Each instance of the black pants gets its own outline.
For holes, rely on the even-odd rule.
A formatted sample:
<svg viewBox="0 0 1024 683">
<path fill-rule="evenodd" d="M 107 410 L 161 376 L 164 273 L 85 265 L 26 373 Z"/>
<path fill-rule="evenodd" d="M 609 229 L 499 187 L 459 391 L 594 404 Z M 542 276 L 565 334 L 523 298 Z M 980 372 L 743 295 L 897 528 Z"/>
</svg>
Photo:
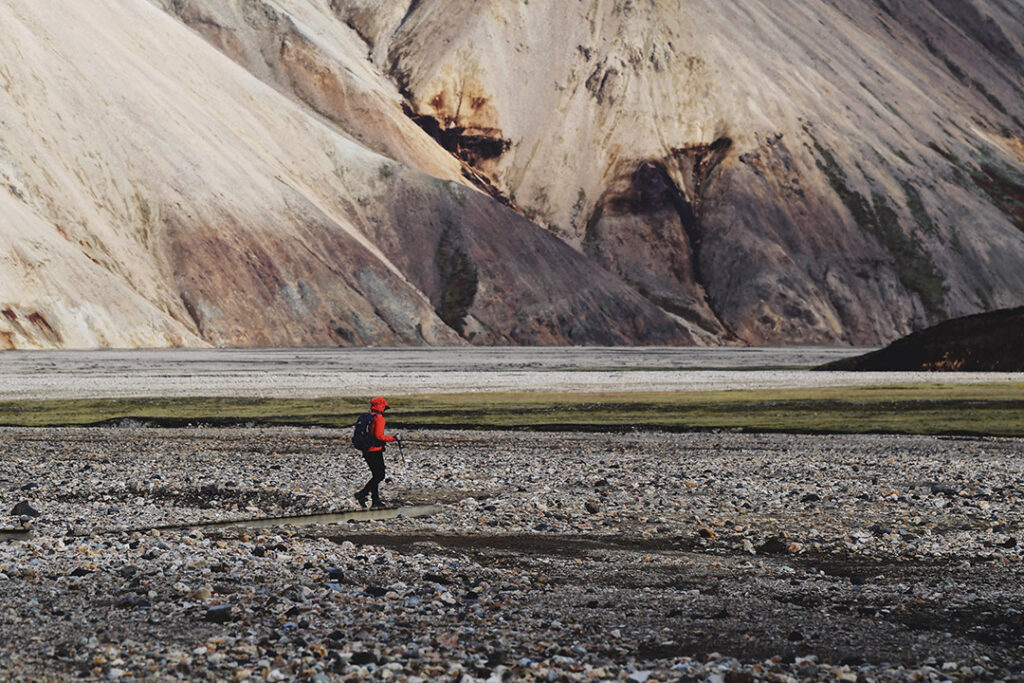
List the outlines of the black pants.
<svg viewBox="0 0 1024 683">
<path fill-rule="evenodd" d="M 371 472 L 371 478 L 360 491 L 359 495 L 364 496 L 369 494 L 374 502 L 380 501 L 379 488 L 379 483 L 385 479 L 385 467 L 383 455 L 383 450 L 379 451 L 364 451 L 362 454 Z"/>
</svg>

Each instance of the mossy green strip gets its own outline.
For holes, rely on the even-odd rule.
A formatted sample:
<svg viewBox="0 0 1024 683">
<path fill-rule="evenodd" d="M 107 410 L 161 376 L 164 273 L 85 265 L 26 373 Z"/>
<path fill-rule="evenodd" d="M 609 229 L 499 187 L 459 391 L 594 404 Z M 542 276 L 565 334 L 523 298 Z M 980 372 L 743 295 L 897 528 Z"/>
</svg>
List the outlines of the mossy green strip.
<svg viewBox="0 0 1024 683">
<path fill-rule="evenodd" d="M 389 397 L 394 410 L 389 416 L 389 429 L 420 428 L 569 430 L 582 431 L 718 430 L 830 433 L 969 434 L 981 435 L 1024 436 L 1024 382 L 968 385 L 928 384 L 904 386 L 700 392 L 540 393 L 494 393 L 448 394 Z M 32 427 L 101 425 L 127 420 L 162 426 L 211 425 L 291 425 L 348 428 L 365 409 L 366 397 L 353 398 L 295 399 L 182 398 L 164 399 L 97 399 L 0 402 L 0 424 Z"/>
</svg>

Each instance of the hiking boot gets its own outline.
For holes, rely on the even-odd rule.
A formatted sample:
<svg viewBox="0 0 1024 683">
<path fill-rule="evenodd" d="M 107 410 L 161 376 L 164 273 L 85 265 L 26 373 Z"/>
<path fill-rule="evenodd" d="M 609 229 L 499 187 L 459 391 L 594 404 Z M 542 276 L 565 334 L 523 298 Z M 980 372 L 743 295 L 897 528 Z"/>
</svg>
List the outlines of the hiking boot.
<svg viewBox="0 0 1024 683">
<path fill-rule="evenodd" d="M 374 498 L 371 502 L 371 508 L 381 508 L 386 506 L 380 498 Z"/>
<path fill-rule="evenodd" d="M 367 508 L 367 493 L 360 491 L 355 494 L 355 498 L 361 508 Z"/>
</svg>

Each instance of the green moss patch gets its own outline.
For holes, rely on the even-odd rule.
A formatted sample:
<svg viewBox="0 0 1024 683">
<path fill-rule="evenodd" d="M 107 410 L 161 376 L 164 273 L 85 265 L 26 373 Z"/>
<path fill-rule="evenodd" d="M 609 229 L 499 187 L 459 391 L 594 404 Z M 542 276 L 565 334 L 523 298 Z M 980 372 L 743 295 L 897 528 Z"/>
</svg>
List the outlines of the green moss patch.
<svg viewBox="0 0 1024 683">
<path fill-rule="evenodd" d="M 420 428 L 551 430 L 614 432 L 665 430 L 674 431 L 701 431 L 722 429 L 757 432 L 952 434 L 1024 436 L 1024 382 L 1018 383 L 971 385 L 936 384 L 881 387 L 842 387 L 818 389 L 696 392 L 546 393 L 485 393 L 422 395 L 390 398 L 395 413 L 389 417 L 389 429 Z M 364 408 L 367 397 L 337 399 L 250 399 L 222 398 L 121 399 L 0 402 L 0 424 L 26 426 L 86 426 L 125 423 L 158 426 L 218 425 L 226 426 L 287 425 L 349 428 Z"/>
<path fill-rule="evenodd" d="M 1024 231 L 1024 179 L 1019 175 L 990 164 L 983 164 L 979 169 L 971 171 L 971 177 L 975 184 L 987 194 L 1000 209 L 1014 224 L 1019 230 Z"/>
<path fill-rule="evenodd" d="M 857 224 L 872 235 L 893 257 L 892 264 L 901 283 L 908 291 L 916 293 L 929 314 L 934 317 L 943 317 L 946 287 L 945 282 L 931 257 L 917 238 L 906 233 L 901 227 L 896 212 L 890 207 L 887 199 L 879 193 L 874 193 L 870 201 L 861 194 L 849 187 L 847 176 L 830 151 L 819 144 L 809 129 L 805 129 L 811 139 L 816 153 L 816 163 Z M 908 207 L 920 227 L 933 233 L 935 229 L 919 195 L 913 187 L 908 184 L 903 186 L 907 197 Z"/>
<path fill-rule="evenodd" d="M 477 293 L 478 285 L 478 275 L 476 266 L 457 242 L 446 232 L 439 243 L 435 260 L 442 287 L 441 300 L 436 312 L 445 323 L 457 331 L 460 335 L 465 336 L 465 319 Z"/>
</svg>

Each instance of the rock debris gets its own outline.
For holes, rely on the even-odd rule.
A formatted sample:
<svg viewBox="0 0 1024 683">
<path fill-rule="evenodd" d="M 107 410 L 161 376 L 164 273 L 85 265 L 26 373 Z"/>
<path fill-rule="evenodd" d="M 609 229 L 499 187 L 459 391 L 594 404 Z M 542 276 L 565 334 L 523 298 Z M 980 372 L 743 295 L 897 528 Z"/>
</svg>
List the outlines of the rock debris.
<svg viewBox="0 0 1024 683">
<path fill-rule="evenodd" d="M 26 503 L 40 516 L 10 515 L 3 527 L 32 531 L 0 538 L 0 627 L 4 640 L 0 679 L 48 678 L 265 681 L 404 680 L 846 681 L 1024 679 L 1021 545 L 1024 486 L 1024 440 L 881 436 L 404 432 L 407 466 L 391 452 L 383 495 L 397 505 L 440 503 L 433 516 L 299 527 L 202 529 L 153 527 L 222 519 L 308 514 L 354 507 L 351 495 L 366 477 L 365 466 L 346 445 L 346 432 L 317 429 L 0 429 L 0 502 L 5 512 Z"/>
</svg>

